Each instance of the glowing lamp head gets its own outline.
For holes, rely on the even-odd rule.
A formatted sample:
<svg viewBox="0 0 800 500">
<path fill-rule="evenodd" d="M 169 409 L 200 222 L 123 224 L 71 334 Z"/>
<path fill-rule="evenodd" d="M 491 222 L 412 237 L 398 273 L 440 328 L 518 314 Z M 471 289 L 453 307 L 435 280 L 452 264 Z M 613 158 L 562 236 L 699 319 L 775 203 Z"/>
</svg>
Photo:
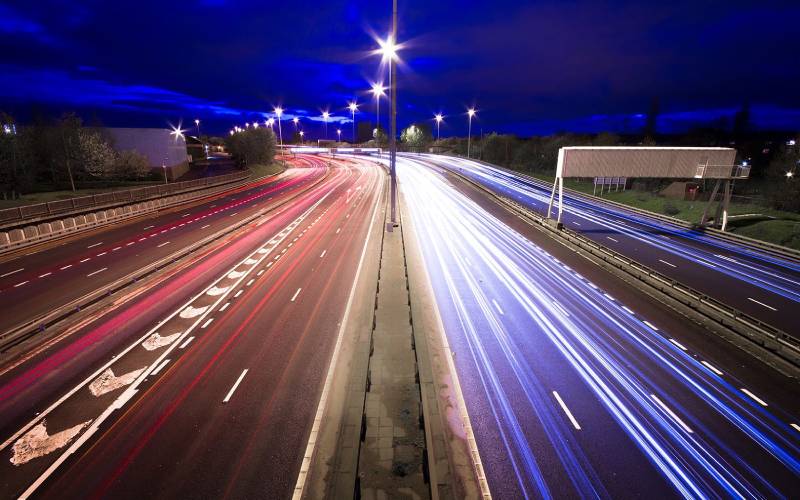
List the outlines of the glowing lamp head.
<svg viewBox="0 0 800 500">
<path fill-rule="evenodd" d="M 267 125 L 271 127 L 274 124 L 275 120 L 273 118 L 269 118 L 267 121 Z"/>
<path fill-rule="evenodd" d="M 339 129 L 337 129 L 337 134 L 340 135 L 341 135 L 341 130 Z"/>
<path fill-rule="evenodd" d="M 396 61 L 398 46 L 394 42 L 394 41 L 390 35 L 386 40 L 377 40 L 380 47 L 377 52 L 381 54 L 383 61 L 392 59 Z"/>
<path fill-rule="evenodd" d="M 253 125 L 254 128 L 258 128 L 259 127 L 259 123 L 258 122 L 254 122 Z"/>
<path fill-rule="evenodd" d="M 296 126 L 299 122 L 299 118 L 298 117 L 294 117 L 292 121 L 293 121 Z"/>
<path fill-rule="evenodd" d="M 200 121 L 199 119 L 195 119 L 194 121 L 196 125 L 199 125 Z"/>
<path fill-rule="evenodd" d="M 234 130 L 230 130 L 229 132 L 231 136 L 234 135 Z"/>
<path fill-rule="evenodd" d="M 383 83 L 376 83 L 372 85 L 372 92 L 376 97 L 380 96 L 384 94 L 385 88 L 382 84 Z"/>
<path fill-rule="evenodd" d="M 468 114 L 470 118 L 474 116 L 476 112 L 477 111 L 473 108 L 471 108 L 468 110 Z"/>
<path fill-rule="evenodd" d="M 348 108 L 352 113 L 356 113 L 354 112 L 357 111 L 358 106 L 357 103 L 353 102 L 351 102 L 350 104 L 349 102 Z"/>
<path fill-rule="evenodd" d="M 788 178 L 792 178 L 794 174 L 792 171 L 788 171 L 787 173 L 786 171 L 786 177 Z"/>
<path fill-rule="evenodd" d="M 279 118 L 282 116 L 283 110 L 280 106 L 274 109 L 274 111 L 277 117 Z"/>
<path fill-rule="evenodd" d="M 300 131 L 299 134 L 301 138 L 304 136 L 304 131 Z"/>
<path fill-rule="evenodd" d="M 328 111 L 324 111 L 322 114 L 323 117 L 326 121 L 329 118 L 330 114 Z"/>
<path fill-rule="evenodd" d="M 434 118 L 437 123 L 441 123 L 443 120 L 443 115 L 441 114 L 436 114 Z"/>
</svg>

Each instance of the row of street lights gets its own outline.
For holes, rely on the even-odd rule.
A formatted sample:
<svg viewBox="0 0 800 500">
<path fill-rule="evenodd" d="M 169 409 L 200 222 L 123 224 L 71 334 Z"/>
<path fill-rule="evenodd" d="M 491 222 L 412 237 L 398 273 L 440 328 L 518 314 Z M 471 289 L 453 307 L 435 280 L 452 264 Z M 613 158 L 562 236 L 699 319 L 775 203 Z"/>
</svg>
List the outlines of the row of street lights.
<svg viewBox="0 0 800 500">
<path fill-rule="evenodd" d="M 375 83 L 372 87 L 372 91 L 376 99 L 376 134 L 380 127 L 380 97 L 385 94 L 386 87 L 379 83 Z M 351 113 L 351 117 L 352 133 L 351 138 L 354 144 L 356 141 L 356 121 L 355 116 L 358 109 L 359 105 L 356 101 L 348 102 L 347 108 Z M 467 110 L 468 122 L 468 147 L 467 156 L 470 157 L 471 141 L 471 126 L 472 120 L 477 112 L 475 108 L 470 108 Z M 282 138 L 281 117 L 284 110 L 280 107 L 275 107 L 274 112 L 278 119 L 277 120 L 279 131 L 279 139 L 281 146 L 283 146 Z M 433 119 L 436 123 L 437 129 L 437 141 L 441 139 L 440 130 L 441 124 L 444 120 L 444 115 L 438 112 Z M 327 127 L 328 121 L 331 116 L 328 110 L 322 112 L 325 129 L 325 137 L 328 138 L 328 131 Z M 264 125 L 273 128 L 276 121 L 273 117 L 265 120 Z M 295 126 L 295 130 L 298 131 L 300 120 L 298 116 L 291 119 Z M 241 127 L 236 126 L 230 130 L 230 135 L 243 130 Z M 200 120 L 196 118 L 195 123 L 197 129 L 198 137 L 200 137 Z M 341 142 L 341 129 L 337 128 L 337 138 Z M 252 127 L 259 128 L 259 122 L 253 122 Z M 303 138 L 304 132 L 299 129 L 299 135 Z M 251 125 L 249 122 L 245 124 L 245 128 L 249 128 Z"/>
</svg>

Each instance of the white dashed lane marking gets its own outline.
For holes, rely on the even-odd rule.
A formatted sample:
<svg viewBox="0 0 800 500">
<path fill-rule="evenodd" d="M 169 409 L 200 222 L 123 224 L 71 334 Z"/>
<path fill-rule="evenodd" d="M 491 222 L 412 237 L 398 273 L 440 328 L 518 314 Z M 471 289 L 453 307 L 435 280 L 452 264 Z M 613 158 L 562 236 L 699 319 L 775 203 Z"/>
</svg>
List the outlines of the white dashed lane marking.
<svg viewBox="0 0 800 500">
<path fill-rule="evenodd" d="M 773 311 L 777 311 L 777 309 L 764 303 L 754 299 L 750 297 L 748 297 L 748 301 L 749 300 Z"/>
<path fill-rule="evenodd" d="M 0 278 L 3 278 L 15 274 L 24 270 L 24 268 L 22 268 L 0 275 Z"/>
<path fill-rule="evenodd" d="M 234 384 L 228 393 L 225 397 L 222 402 L 225 403 L 229 402 L 234 393 L 246 375 L 249 369 L 244 369 L 243 371 Z"/>
</svg>

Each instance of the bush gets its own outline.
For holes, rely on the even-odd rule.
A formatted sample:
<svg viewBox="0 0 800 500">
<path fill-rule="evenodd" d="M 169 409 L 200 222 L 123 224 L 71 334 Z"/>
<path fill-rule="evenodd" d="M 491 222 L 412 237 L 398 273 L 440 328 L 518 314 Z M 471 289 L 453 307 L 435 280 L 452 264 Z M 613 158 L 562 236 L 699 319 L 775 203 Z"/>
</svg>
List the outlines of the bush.
<svg viewBox="0 0 800 500">
<path fill-rule="evenodd" d="M 666 215 L 673 216 L 678 215 L 676 214 L 680 213 L 680 209 L 671 201 L 666 201 L 663 206 L 663 211 Z"/>
<path fill-rule="evenodd" d="M 120 151 L 116 159 L 114 166 L 115 175 L 120 178 L 133 179 L 141 179 L 149 177 L 152 172 L 148 161 L 146 157 L 135 151 L 130 150 Z"/>
</svg>

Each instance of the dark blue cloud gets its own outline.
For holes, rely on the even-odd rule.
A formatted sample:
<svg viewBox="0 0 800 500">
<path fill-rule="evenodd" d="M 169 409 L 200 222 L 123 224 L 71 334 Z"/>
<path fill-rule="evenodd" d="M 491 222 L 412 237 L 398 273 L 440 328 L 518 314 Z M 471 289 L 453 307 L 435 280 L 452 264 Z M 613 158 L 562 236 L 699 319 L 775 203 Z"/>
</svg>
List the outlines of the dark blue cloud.
<svg viewBox="0 0 800 500">
<path fill-rule="evenodd" d="M 439 0 L 438 2 L 400 1 L 400 39 L 405 45 L 399 85 L 400 122 L 426 120 L 439 110 L 451 116 L 446 133 L 463 133 L 467 122 L 460 117 L 467 106 L 478 105 L 480 128 L 525 134 L 562 130 L 626 130 L 637 127 L 652 98 L 658 97 L 664 112 L 659 124 L 664 130 L 677 130 L 707 118 L 713 121 L 751 103 L 755 126 L 799 129 L 800 51 L 796 50 L 800 6 L 795 2 L 688 1 L 659 2 L 583 1 Z M 370 1 L 286 2 L 204 0 L 193 2 L 139 1 L 136 5 L 90 0 L 40 0 L 36 2 L 13 1 L 0 8 L 0 53 L 4 54 L 0 86 L 0 106 L 25 114 L 33 102 L 57 110 L 73 108 L 93 113 L 110 124 L 161 124 L 166 120 L 202 118 L 211 130 L 223 132 L 233 125 L 264 117 L 278 104 L 307 119 L 310 133 L 323 108 L 344 119 L 346 103 L 356 97 L 362 104 L 358 119 L 374 118 L 374 101 L 368 92 L 370 81 L 387 79 L 374 55 L 375 37 L 387 33 L 390 3 Z M 388 115 L 384 100 L 382 118 Z"/>
</svg>

